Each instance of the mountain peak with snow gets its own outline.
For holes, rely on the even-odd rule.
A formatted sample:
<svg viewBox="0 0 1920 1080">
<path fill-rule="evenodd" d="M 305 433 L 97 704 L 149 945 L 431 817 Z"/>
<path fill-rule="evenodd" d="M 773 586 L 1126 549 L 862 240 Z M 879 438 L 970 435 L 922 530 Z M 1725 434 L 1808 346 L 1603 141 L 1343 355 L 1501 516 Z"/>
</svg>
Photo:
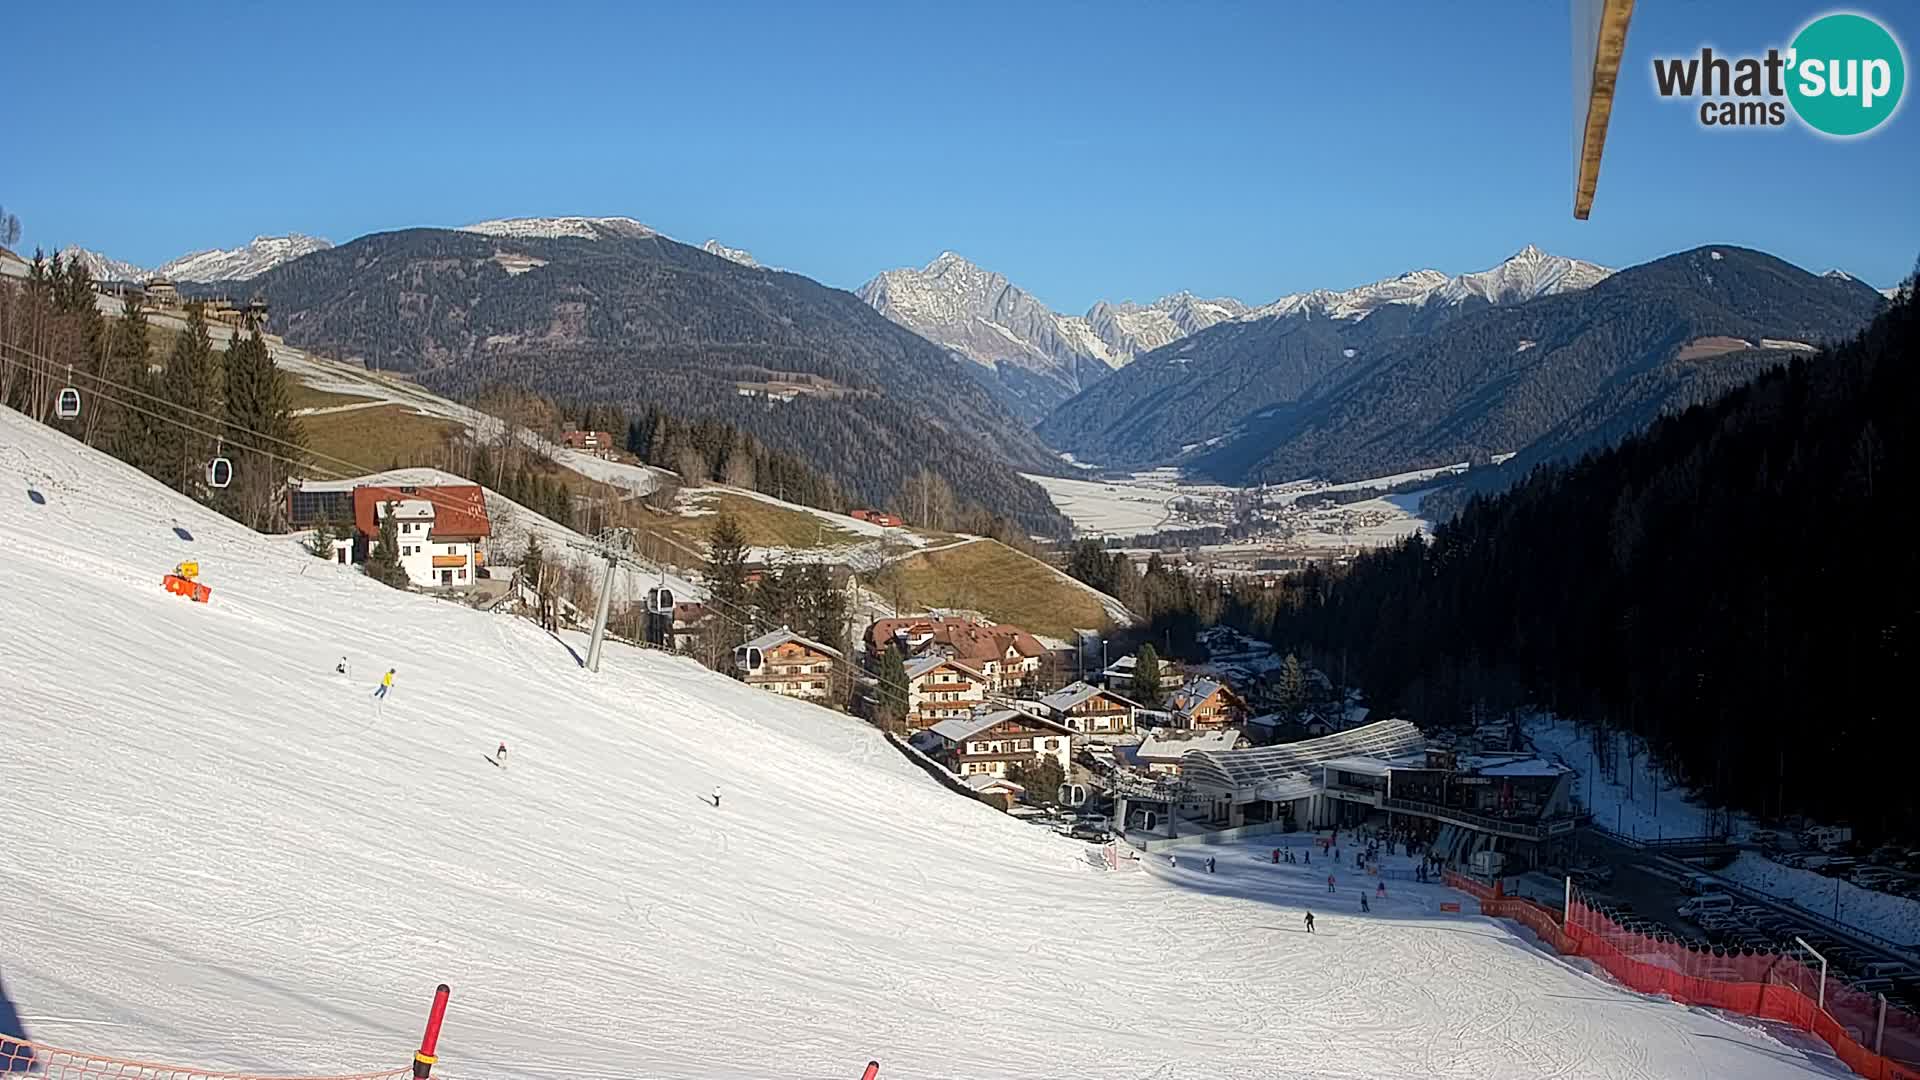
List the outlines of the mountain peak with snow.
<svg viewBox="0 0 1920 1080">
<path fill-rule="evenodd" d="M 163 264 L 155 271 L 156 275 L 179 281 L 201 283 L 250 279 L 278 266 L 311 253 L 332 248 L 327 239 L 294 233 L 284 236 L 257 236 L 245 246 L 229 249 L 210 249 L 189 254 Z"/>
<path fill-rule="evenodd" d="M 761 264 L 756 260 L 750 252 L 744 249 L 730 247 L 711 237 L 700 248 L 705 252 L 749 268 L 761 268 Z"/>
<path fill-rule="evenodd" d="M 499 219 L 478 222 L 461 227 L 456 230 L 498 237 L 554 239 L 559 238 L 602 239 L 607 238 L 647 238 L 662 235 L 650 227 L 630 217 L 619 216 L 605 217 L 560 216 Z"/>
<path fill-rule="evenodd" d="M 70 244 L 57 253 L 64 262 L 79 261 L 87 270 L 90 277 L 96 281 L 145 281 L 150 272 L 134 264 L 112 258 L 101 253 Z"/>
<path fill-rule="evenodd" d="M 1251 320 L 1299 314 L 1337 319 L 1358 319 L 1383 306 L 1393 304 L 1421 307 L 1432 303 L 1457 304 L 1476 299 L 1497 305 L 1523 302 L 1536 297 L 1587 288 L 1610 275 L 1612 270 L 1592 263 L 1550 254 L 1530 243 L 1505 260 L 1487 270 L 1451 276 L 1432 268 L 1415 269 L 1387 279 L 1343 290 L 1320 289 L 1290 294 L 1246 313 L 1242 318 Z"/>
<path fill-rule="evenodd" d="M 1053 311 L 1000 274 L 977 265 L 953 250 L 944 251 L 919 269 L 903 268 L 881 272 L 858 291 L 861 298 L 894 321 L 989 367 L 1009 359 L 1028 367 L 1052 367 L 1070 371 L 1094 363 L 1105 369 L 1121 367 L 1139 354 L 1246 311 L 1245 305 L 1231 298 L 1202 299 L 1182 291 L 1145 304 L 1099 301 L 1082 317 Z M 1077 390 L 1078 378 L 1066 379 Z"/>
</svg>

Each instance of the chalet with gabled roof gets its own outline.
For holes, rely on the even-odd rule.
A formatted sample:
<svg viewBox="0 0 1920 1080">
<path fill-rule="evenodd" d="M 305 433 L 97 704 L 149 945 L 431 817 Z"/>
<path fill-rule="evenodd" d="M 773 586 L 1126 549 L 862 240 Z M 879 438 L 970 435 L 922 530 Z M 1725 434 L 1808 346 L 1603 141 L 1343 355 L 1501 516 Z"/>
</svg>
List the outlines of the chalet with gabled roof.
<svg viewBox="0 0 1920 1080">
<path fill-rule="evenodd" d="M 1065 725 L 1078 734 L 1099 741 L 1112 737 L 1132 735 L 1135 730 L 1135 715 L 1140 705 L 1110 690 L 1083 682 L 1075 682 L 1054 693 L 1039 698 L 1037 703 L 1046 709 L 1051 718 Z"/>
<path fill-rule="evenodd" d="M 874 662 L 887 647 L 898 647 L 908 657 L 935 653 L 953 658 L 985 676 L 991 691 L 1006 691 L 1025 686 L 1037 678 L 1046 649 L 1032 634 L 1017 626 L 984 622 L 952 616 L 924 616 L 875 620 L 868 628 L 866 640 L 869 659 Z"/>
<path fill-rule="evenodd" d="M 476 580 L 485 561 L 484 542 L 492 533 L 483 490 L 478 484 L 457 485 L 360 485 L 353 488 L 354 562 L 364 562 L 378 538 L 380 522 L 390 514 L 395 518 L 400 563 L 412 584 L 424 588 L 467 588 Z"/>
<path fill-rule="evenodd" d="M 1168 696 L 1167 707 L 1173 727 L 1203 730 L 1242 726 L 1248 713 L 1246 701 L 1225 684 L 1212 679 L 1197 678 L 1189 680 Z"/>
<path fill-rule="evenodd" d="M 760 689 L 785 696 L 810 700 L 824 700 L 830 697 L 834 665 L 843 659 L 839 651 L 804 637 L 784 627 L 746 643 L 736 651 L 736 655 L 751 654 L 758 657 L 759 665 L 743 672 L 744 681 Z"/>
<path fill-rule="evenodd" d="M 989 681 L 982 673 L 953 658 L 938 654 L 927 654 L 910 659 L 905 664 L 908 694 L 907 726 L 913 730 L 920 730 L 946 719 L 967 716 L 984 703 Z"/>
<path fill-rule="evenodd" d="M 1010 767 L 1049 758 L 1055 760 L 1065 776 L 1070 776 L 1072 732 L 1063 725 L 1021 709 L 1003 709 L 943 720 L 911 737 L 913 745 L 964 779 L 978 775 L 1005 778 Z"/>
</svg>

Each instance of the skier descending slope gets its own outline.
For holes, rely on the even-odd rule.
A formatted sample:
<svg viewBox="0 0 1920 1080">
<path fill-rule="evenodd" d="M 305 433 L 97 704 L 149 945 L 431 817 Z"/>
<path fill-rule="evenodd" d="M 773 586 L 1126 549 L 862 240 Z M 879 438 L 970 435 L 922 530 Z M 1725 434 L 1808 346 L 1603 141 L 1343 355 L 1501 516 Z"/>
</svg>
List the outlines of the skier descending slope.
<svg viewBox="0 0 1920 1080">
<path fill-rule="evenodd" d="M 395 669 L 389 668 L 383 677 L 380 684 L 374 691 L 372 696 L 377 699 L 384 699 L 392 688 L 395 673 Z"/>
<path fill-rule="evenodd" d="M 713 805 L 717 810 L 721 804 L 721 791 L 717 784 L 713 794 Z"/>
<path fill-rule="evenodd" d="M 506 764 L 507 756 L 507 745 L 502 741 L 499 745 L 496 752 L 496 760 L 499 765 L 504 768 Z"/>
</svg>

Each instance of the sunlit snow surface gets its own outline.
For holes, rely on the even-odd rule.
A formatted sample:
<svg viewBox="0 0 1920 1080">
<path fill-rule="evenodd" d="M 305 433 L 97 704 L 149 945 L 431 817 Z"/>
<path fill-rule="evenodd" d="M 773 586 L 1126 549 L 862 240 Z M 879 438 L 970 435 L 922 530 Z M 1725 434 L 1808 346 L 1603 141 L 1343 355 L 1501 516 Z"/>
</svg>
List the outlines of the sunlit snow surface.
<svg viewBox="0 0 1920 1080">
<path fill-rule="evenodd" d="M 1222 848 L 1212 877 L 1192 865 L 1115 875 L 1088 866 L 1084 847 L 941 789 L 860 721 L 768 696 L 679 660 L 610 647 L 597 676 L 575 664 L 580 638 L 551 639 L 527 622 L 391 590 L 303 554 L 290 539 L 254 536 L 17 414 L 0 410 L 0 536 L 10 571 L 0 598 L 0 847 L 0 980 L 33 1039 L 96 1051 L 244 1070 L 294 1072 L 404 1066 L 435 982 L 455 987 L 436 1074 L 451 1077 L 850 1077 L 876 1056 L 886 1078 L 1274 1078 L 1798 1077 L 1844 1075 L 1801 1040 L 1623 992 L 1541 953 L 1502 924 L 1432 911 L 1441 893 L 1404 890 L 1365 918 L 1346 884 L 1327 907 L 1321 868 L 1262 865 L 1254 849 Z M 212 602 L 200 606 L 162 592 L 159 577 L 182 557 L 198 559 Z M 385 667 L 398 669 L 394 696 L 377 708 L 368 691 Z M 509 771 L 482 759 L 502 739 L 511 746 Z M 1320 934 L 1300 934 L 1301 903 L 1315 905 Z"/>
</svg>

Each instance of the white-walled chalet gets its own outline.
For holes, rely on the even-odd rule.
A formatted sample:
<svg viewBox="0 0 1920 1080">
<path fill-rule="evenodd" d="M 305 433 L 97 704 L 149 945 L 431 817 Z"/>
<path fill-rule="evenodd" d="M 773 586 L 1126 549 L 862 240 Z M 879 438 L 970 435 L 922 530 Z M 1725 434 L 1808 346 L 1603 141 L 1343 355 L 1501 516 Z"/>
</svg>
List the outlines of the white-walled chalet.
<svg viewBox="0 0 1920 1080">
<path fill-rule="evenodd" d="M 400 486 L 392 487 L 364 485 L 352 489 L 356 561 L 364 561 L 378 537 L 380 523 L 390 512 L 395 520 L 400 563 L 412 584 L 424 588 L 468 588 L 474 583 L 485 560 L 483 544 L 491 532 L 483 489 L 476 485 Z"/>
<path fill-rule="evenodd" d="M 924 729 L 946 719 L 969 716 L 976 708 L 984 703 L 989 681 L 984 674 L 965 664 L 945 655 L 930 654 L 912 658 L 905 663 L 908 691 L 907 726 L 914 730 Z"/>
</svg>

